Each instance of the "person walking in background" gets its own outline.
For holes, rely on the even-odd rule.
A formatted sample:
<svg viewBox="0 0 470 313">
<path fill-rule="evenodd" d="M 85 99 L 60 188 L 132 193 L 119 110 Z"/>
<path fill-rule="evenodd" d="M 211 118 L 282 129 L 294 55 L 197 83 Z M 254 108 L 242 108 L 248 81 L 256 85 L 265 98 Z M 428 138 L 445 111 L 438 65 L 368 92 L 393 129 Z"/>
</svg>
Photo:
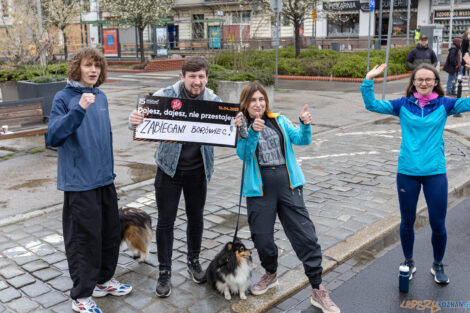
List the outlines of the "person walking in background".
<svg viewBox="0 0 470 313">
<path fill-rule="evenodd" d="M 431 64 L 436 67 L 438 61 L 435 53 L 432 49 L 428 47 L 428 39 L 426 35 L 422 34 L 419 38 L 419 41 L 417 45 L 414 49 L 410 51 L 405 61 L 405 64 L 408 70 L 413 70 L 419 65 L 423 63 Z"/>
<path fill-rule="evenodd" d="M 449 50 L 443 70 L 449 74 L 446 87 L 446 94 L 456 96 L 455 84 L 457 76 L 461 69 L 461 61 L 462 57 L 460 47 L 461 49 L 461 45 L 462 39 L 460 38 L 454 38 L 451 46 Z"/>
<path fill-rule="evenodd" d="M 404 97 L 393 100 L 376 100 L 373 88 L 373 79 L 381 74 L 386 67 L 386 63 L 373 68 L 366 76 L 361 87 L 362 96 L 367 110 L 374 112 L 398 116 L 400 120 L 402 135 L 401 147 L 398 159 L 397 188 L 401 215 L 400 234 L 402 248 L 405 259 L 402 264 L 407 265 L 410 269 L 410 280 L 416 271 L 415 263 L 413 259 L 414 227 L 418 198 L 422 186 L 428 208 L 430 224 L 432 231 L 431 243 L 432 243 L 434 260 L 431 266 L 431 272 L 437 284 L 447 284 L 450 280 L 444 269 L 443 261 L 447 239 L 445 221 L 447 210 L 448 184 L 446 173 L 446 169 L 443 134 L 447 116 L 470 110 L 470 98 L 450 98 L 444 97 L 444 92 L 440 84 L 439 72 L 432 66 L 428 64 L 421 64 L 412 73 Z"/>
<path fill-rule="evenodd" d="M 87 47 L 79 50 L 72 58 L 69 69 L 67 86 L 55 95 L 51 112 L 47 136 L 47 146 L 58 147 L 58 189 L 64 191 L 63 219 L 63 234 L 69 271 L 73 284 L 70 294 L 72 300 L 72 309 L 77 312 L 96 313 L 102 312 L 90 296 L 101 297 L 109 294 L 117 296 L 125 295 L 131 292 L 132 287 L 121 283 L 113 278 L 118 261 L 120 242 L 120 226 L 117 195 L 114 184 L 114 166 L 112 136 L 107 97 L 98 87 L 106 80 L 107 63 L 103 55 L 96 49 Z"/>
<path fill-rule="evenodd" d="M 461 52 L 462 62 L 461 60 L 462 74 L 464 75 L 469 72 L 465 66 L 466 64 L 465 60 L 463 60 L 464 55 L 469 52 L 470 41 L 469 39 L 470 31 L 470 27 L 468 27 L 466 31 L 463 35 L 462 37 L 461 48 Z"/>
<path fill-rule="evenodd" d="M 246 198 L 248 219 L 252 239 L 258 252 L 261 263 L 266 272 L 259 281 L 251 287 L 251 294 L 256 295 L 262 295 L 272 288 L 278 285 L 277 272 L 278 260 L 278 250 L 274 240 L 274 225 L 277 215 L 283 226 L 284 230 L 298 257 L 302 262 L 307 276 L 313 289 L 311 300 L 311 304 L 322 309 L 326 313 L 340 313 L 339 309 L 329 296 L 328 292 L 322 284 L 322 255 L 314 225 L 304 204 L 303 195 L 304 176 L 296 160 L 292 145 L 307 145 L 311 143 L 312 137 L 311 125 L 312 119 L 306 104 L 299 115 L 299 127 L 294 127 L 287 118 L 279 114 L 271 112 L 267 95 L 265 88 L 259 82 L 250 82 L 242 91 L 240 97 L 240 108 L 241 112 L 237 114 L 235 121 L 236 127 L 244 127 L 242 119 L 248 120 L 247 138 L 239 138 L 237 146 L 237 155 L 246 162 L 245 173 L 243 184 L 243 194 Z"/>
<path fill-rule="evenodd" d="M 157 297 L 168 297 L 171 293 L 171 272 L 174 232 L 174 225 L 181 195 L 183 191 L 187 220 L 187 242 L 188 246 L 187 261 L 188 272 L 193 281 L 199 284 L 206 282 L 205 273 L 199 262 L 203 230 L 203 213 L 207 192 L 207 184 L 210 180 L 213 172 L 214 160 L 214 146 L 187 143 L 189 144 L 162 142 L 158 144 L 155 154 L 155 160 L 158 167 L 154 184 L 158 209 L 158 220 L 156 232 L 157 248 L 159 267 L 159 276 L 156 291 Z M 162 89 L 154 93 L 153 96 L 213 101 L 222 101 L 211 89 L 205 87 L 208 81 L 209 65 L 206 59 L 199 57 L 191 57 L 185 59 L 182 65 L 181 79 L 173 85 Z M 134 110 L 129 117 L 129 128 L 143 123 L 143 114 Z"/>
</svg>

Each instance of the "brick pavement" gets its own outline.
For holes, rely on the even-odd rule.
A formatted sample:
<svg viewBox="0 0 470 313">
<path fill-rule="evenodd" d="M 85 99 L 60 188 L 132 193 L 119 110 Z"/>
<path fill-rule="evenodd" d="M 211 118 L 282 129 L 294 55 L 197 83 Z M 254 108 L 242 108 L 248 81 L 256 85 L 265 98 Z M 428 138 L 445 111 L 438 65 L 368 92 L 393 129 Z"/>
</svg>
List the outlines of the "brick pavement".
<svg viewBox="0 0 470 313">
<path fill-rule="evenodd" d="M 308 147 L 296 147 L 296 154 L 307 179 L 305 187 L 305 201 L 311 217 L 315 224 L 322 249 L 326 251 L 386 217 L 399 215 L 395 187 L 395 174 L 401 135 L 398 120 L 392 118 L 373 123 L 367 123 L 314 136 L 314 142 Z M 131 258 L 131 254 L 124 245 L 121 250 L 116 276 L 121 280 L 134 286 L 135 290 L 127 298 L 108 297 L 96 300 L 105 312 L 239 312 L 258 311 L 274 298 L 286 297 L 284 285 L 293 290 L 307 284 L 301 267 L 278 221 L 275 225 L 275 235 L 279 249 L 279 272 L 282 286 L 278 290 L 261 297 L 249 296 L 247 301 L 241 301 L 236 296 L 230 302 L 204 285 L 196 285 L 190 280 L 186 271 L 186 219 L 184 210 L 180 210 L 176 218 L 172 284 L 174 289 L 170 298 L 160 299 L 155 296 L 157 268 L 156 244 L 152 244 L 150 253 L 145 263 L 139 264 Z M 0 312 L 72 312 L 68 295 L 71 285 L 64 253 L 60 211 L 0 228 Z M 204 268 L 226 241 L 231 239 L 236 219 L 241 162 L 234 156 L 216 161 L 216 172 L 208 190 L 201 258 Z M 461 169 L 470 166 L 470 150 L 461 140 L 449 134 L 445 136 L 450 190 L 469 175 Z M 148 181 L 120 191 L 120 206 L 140 207 L 152 216 L 153 224 L 158 222 L 152 182 Z M 246 209 L 242 208 L 240 236 L 252 248 L 246 217 Z M 256 266 L 253 275 L 254 282 L 262 273 L 256 251 L 253 255 Z M 339 261 L 327 256 L 323 260 L 328 270 Z M 331 275 L 341 275 L 338 267 Z M 179 208 L 185 208 L 182 200 Z"/>
</svg>

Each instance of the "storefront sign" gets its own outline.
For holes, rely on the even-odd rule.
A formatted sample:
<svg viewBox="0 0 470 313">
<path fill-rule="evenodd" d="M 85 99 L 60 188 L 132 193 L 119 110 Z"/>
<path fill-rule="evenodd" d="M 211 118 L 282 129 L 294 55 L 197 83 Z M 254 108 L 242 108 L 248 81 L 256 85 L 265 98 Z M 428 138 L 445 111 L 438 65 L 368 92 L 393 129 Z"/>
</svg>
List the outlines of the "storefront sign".
<svg viewBox="0 0 470 313">
<path fill-rule="evenodd" d="M 239 111 L 239 104 L 209 101 L 149 96 L 139 96 L 137 111 L 144 115 L 144 119 L 143 123 L 135 127 L 134 134 L 134 140 L 145 141 L 169 141 L 181 143 L 196 143 L 210 145 L 236 147 L 237 129 L 234 125 L 234 120 L 236 115 Z"/>
<path fill-rule="evenodd" d="M 324 2 L 323 6 L 326 10 L 335 11 L 344 11 L 359 10 L 360 8 L 360 1 L 333 1 L 331 2 Z"/>
<path fill-rule="evenodd" d="M 398 9 L 407 8 L 408 6 L 408 1 L 406 0 L 395 0 L 394 3 L 394 9 Z M 391 9 L 390 8 L 390 0 L 384 0 L 382 9 L 387 10 Z M 418 0 L 411 0 L 410 8 L 417 8 L 418 6 Z M 381 2 L 383 0 L 376 0 L 376 5 L 374 6 L 378 9 L 380 8 Z"/>
<path fill-rule="evenodd" d="M 470 17 L 470 10 L 466 9 L 468 10 L 454 10 L 453 12 L 453 16 L 454 18 L 463 17 Z M 435 11 L 434 14 L 435 18 L 437 19 L 441 18 L 446 19 L 450 18 L 450 11 Z"/>
</svg>

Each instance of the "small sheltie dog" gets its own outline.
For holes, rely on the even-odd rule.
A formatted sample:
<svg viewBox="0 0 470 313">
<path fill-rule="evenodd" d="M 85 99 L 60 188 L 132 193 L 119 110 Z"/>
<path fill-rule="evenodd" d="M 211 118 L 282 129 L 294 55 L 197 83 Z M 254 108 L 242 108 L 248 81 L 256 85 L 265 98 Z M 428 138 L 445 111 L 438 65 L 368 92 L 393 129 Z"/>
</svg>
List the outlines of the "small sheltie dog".
<svg viewBox="0 0 470 313">
<path fill-rule="evenodd" d="M 138 260 L 141 264 L 145 259 L 149 251 L 149 246 L 151 242 L 152 234 L 151 218 L 147 213 L 140 209 L 134 208 L 125 208 L 119 210 L 119 214 L 121 229 L 121 243 L 126 242 L 128 248 L 133 254 L 133 258 Z"/>
<path fill-rule="evenodd" d="M 209 284 L 215 289 L 224 294 L 226 300 L 231 300 L 231 294 L 239 294 L 240 299 L 247 299 L 245 292 L 249 288 L 251 280 L 250 281 L 252 265 L 251 251 L 237 238 L 234 242 L 230 242 L 225 245 L 222 251 L 218 253 L 209 265 L 206 271 L 206 277 Z"/>
</svg>

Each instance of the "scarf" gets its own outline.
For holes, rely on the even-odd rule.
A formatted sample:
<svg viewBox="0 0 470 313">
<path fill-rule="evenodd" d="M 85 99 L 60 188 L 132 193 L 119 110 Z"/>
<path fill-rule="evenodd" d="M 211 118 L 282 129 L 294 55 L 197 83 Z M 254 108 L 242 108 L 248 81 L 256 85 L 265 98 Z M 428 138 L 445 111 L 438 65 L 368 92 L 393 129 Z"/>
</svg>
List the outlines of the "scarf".
<svg viewBox="0 0 470 313">
<path fill-rule="evenodd" d="M 419 105 L 421 108 L 428 104 L 431 101 L 437 98 L 438 98 L 438 94 L 435 92 L 430 93 L 432 94 L 426 95 L 421 95 L 417 92 L 414 92 L 413 94 L 416 98 L 418 101 Z"/>
</svg>

